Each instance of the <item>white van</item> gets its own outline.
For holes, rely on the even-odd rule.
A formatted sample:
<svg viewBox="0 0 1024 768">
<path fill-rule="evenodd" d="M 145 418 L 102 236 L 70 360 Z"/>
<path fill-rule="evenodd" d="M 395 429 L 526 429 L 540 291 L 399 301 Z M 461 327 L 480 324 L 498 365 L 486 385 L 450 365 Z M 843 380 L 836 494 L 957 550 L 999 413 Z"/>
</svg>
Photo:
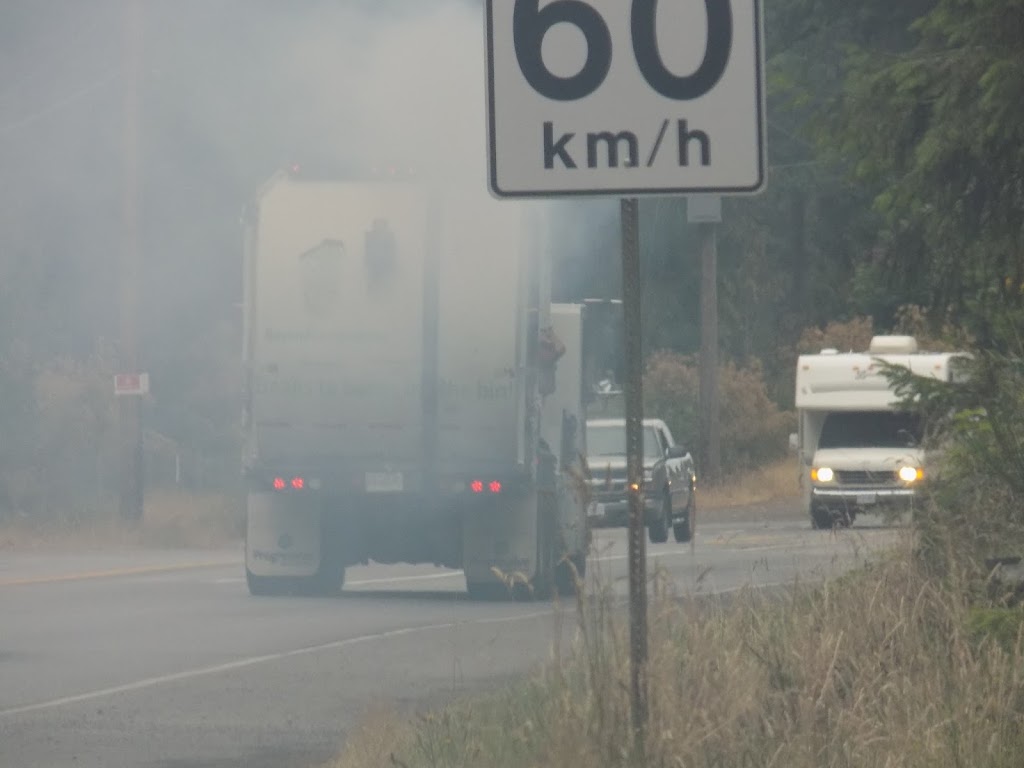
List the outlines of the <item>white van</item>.
<svg viewBox="0 0 1024 768">
<path fill-rule="evenodd" d="M 911 508 L 928 476 L 928 461 L 923 448 L 921 426 L 917 417 L 899 409 L 897 398 L 882 370 L 881 362 L 904 366 L 917 375 L 953 381 L 952 361 L 965 353 L 929 353 L 919 351 L 915 338 L 907 336 L 875 336 L 866 352 L 841 352 L 828 348 L 817 354 L 799 356 L 796 375 L 796 403 L 800 426 L 795 441 L 799 456 L 801 484 L 806 508 L 816 529 L 850 525 L 858 513 L 877 513 L 888 507 Z"/>
</svg>

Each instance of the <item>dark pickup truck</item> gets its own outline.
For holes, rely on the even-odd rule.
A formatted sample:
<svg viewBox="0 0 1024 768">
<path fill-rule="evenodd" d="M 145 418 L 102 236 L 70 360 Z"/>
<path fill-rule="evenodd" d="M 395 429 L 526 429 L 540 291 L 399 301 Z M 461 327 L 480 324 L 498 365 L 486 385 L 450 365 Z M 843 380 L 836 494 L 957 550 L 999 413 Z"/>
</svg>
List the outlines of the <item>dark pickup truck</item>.
<svg viewBox="0 0 1024 768">
<path fill-rule="evenodd" d="M 670 528 L 677 542 L 689 542 L 694 534 L 696 519 L 696 476 L 693 458 L 685 448 L 676 444 L 667 425 L 659 419 L 644 419 L 643 424 L 644 472 L 643 489 L 645 522 L 651 543 L 666 543 Z M 586 432 L 587 459 L 591 497 L 587 520 L 595 527 L 625 525 L 628 521 L 628 508 L 625 419 L 592 419 L 587 421 Z"/>
</svg>

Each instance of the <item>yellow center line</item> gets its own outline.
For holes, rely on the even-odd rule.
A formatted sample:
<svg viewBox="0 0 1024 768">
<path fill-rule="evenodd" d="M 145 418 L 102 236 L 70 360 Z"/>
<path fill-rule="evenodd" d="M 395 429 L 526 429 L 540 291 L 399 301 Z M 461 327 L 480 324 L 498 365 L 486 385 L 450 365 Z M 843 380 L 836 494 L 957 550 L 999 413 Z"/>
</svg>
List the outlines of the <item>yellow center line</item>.
<svg viewBox="0 0 1024 768">
<path fill-rule="evenodd" d="M 231 561 L 217 561 L 186 563 L 160 566 L 145 566 L 97 571 L 91 571 L 58 575 L 53 575 L 4 580 L 0 580 L 0 588 L 7 587 L 49 584 L 144 575 L 178 572 L 192 570 L 219 568 L 240 565 L 240 560 Z"/>
</svg>

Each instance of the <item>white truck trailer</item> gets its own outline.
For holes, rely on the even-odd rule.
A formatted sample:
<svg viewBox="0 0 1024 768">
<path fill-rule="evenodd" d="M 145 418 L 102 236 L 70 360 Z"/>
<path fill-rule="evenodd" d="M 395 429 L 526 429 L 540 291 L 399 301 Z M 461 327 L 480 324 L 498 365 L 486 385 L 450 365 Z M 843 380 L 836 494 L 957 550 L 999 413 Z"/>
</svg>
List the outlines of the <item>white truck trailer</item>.
<svg viewBox="0 0 1024 768">
<path fill-rule="evenodd" d="M 906 336 L 875 336 L 866 352 L 839 353 L 835 348 L 799 357 L 796 374 L 796 402 L 799 424 L 796 438 L 804 503 L 815 529 L 851 525 L 857 514 L 883 511 L 887 509 L 910 510 L 929 472 L 918 418 L 898 408 L 897 398 L 882 370 L 880 362 L 902 366 L 915 374 L 950 381 L 954 374 L 952 361 L 963 353 L 920 353 L 915 338 Z"/>
<path fill-rule="evenodd" d="M 283 172 L 262 188 L 246 213 L 244 460 L 248 491 L 245 570 L 251 593 L 318 594 L 340 590 L 347 565 L 370 563 L 428 563 L 462 570 L 471 595 L 498 596 L 510 593 L 500 574 L 513 575 L 534 595 L 572 587 L 570 560 L 582 573 L 588 544 L 584 495 L 575 477 L 583 450 L 580 311 L 550 306 L 549 267 L 537 211 L 527 204 L 500 203 L 483 194 L 401 180 L 318 181 Z"/>
</svg>

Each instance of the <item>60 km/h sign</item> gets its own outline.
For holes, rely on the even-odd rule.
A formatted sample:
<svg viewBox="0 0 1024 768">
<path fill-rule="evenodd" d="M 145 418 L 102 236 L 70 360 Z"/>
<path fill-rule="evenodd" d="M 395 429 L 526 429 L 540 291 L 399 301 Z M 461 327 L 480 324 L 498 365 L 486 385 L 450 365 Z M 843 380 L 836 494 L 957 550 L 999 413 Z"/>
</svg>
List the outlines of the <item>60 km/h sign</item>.
<svg viewBox="0 0 1024 768">
<path fill-rule="evenodd" d="M 490 186 L 497 197 L 623 196 L 689 194 L 753 194 L 763 188 L 765 160 L 763 36 L 761 0 L 486 0 Z"/>
</svg>

